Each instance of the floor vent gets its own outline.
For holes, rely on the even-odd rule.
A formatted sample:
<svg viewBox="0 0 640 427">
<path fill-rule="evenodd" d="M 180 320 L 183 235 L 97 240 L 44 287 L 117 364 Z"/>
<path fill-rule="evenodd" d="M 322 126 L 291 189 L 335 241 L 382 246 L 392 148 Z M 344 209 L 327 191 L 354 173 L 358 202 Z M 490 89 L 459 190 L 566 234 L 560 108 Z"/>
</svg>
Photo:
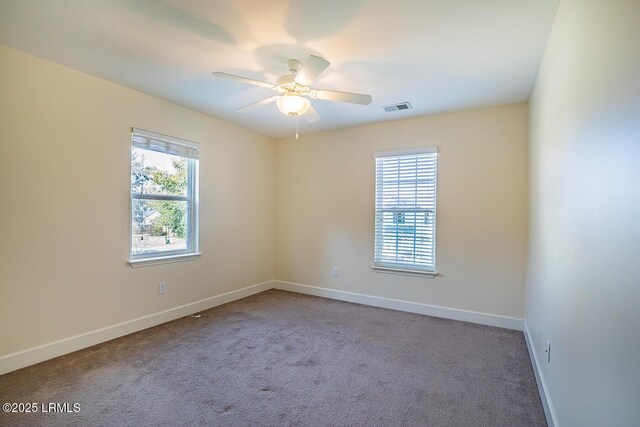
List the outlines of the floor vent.
<svg viewBox="0 0 640 427">
<path fill-rule="evenodd" d="M 404 102 L 402 103 L 385 106 L 381 107 L 387 112 L 389 112 L 401 110 L 407 110 L 412 108 L 410 104 L 408 102 Z"/>
</svg>

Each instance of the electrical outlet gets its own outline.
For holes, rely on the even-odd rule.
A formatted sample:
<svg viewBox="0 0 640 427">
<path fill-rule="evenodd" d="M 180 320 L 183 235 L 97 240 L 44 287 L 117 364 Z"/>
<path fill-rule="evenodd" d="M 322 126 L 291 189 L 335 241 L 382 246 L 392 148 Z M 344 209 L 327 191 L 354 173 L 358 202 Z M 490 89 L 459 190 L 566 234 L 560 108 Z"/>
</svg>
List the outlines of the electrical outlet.
<svg viewBox="0 0 640 427">
<path fill-rule="evenodd" d="M 547 363 L 550 364 L 550 342 L 548 339 L 546 342 L 545 350 Z"/>
<path fill-rule="evenodd" d="M 158 286 L 158 293 L 159 295 L 166 294 L 166 282 L 160 282 Z"/>
<path fill-rule="evenodd" d="M 339 268 L 335 267 L 334 268 L 333 266 L 331 275 L 334 277 L 339 277 Z"/>
</svg>

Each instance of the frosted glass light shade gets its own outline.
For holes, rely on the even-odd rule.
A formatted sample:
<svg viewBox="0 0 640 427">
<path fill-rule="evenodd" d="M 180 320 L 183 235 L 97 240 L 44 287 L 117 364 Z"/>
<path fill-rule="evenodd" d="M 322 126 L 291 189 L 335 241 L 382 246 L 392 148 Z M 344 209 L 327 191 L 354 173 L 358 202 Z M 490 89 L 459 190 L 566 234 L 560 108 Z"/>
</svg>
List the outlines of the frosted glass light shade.
<svg viewBox="0 0 640 427">
<path fill-rule="evenodd" d="M 309 100 L 303 97 L 296 95 L 284 95 L 276 99 L 276 103 L 279 110 L 284 114 L 294 117 L 302 115 L 306 113 L 309 108 L 310 104 Z"/>
</svg>

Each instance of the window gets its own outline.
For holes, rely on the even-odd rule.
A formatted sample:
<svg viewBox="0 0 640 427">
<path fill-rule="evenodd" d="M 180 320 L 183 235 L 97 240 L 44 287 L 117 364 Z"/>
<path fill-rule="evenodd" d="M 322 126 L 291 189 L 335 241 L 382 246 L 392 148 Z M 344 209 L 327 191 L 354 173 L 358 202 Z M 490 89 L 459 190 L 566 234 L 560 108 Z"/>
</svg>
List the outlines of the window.
<svg viewBox="0 0 640 427">
<path fill-rule="evenodd" d="M 421 149 L 375 153 L 376 169 L 375 229 L 374 269 L 402 270 L 417 273 L 435 273 L 436 186 L 437 176 L 437 147 L 430 147 Z"/>
<path fill-rule="evenodd" d="M 197 227 L 197 201 L 198 161 L 199 147 L 196 143 L 133 128 L 132 133 L 131 164 L 131 237 L 130 262 L 132 266 L 145 260 L 154 259 L 178 259 L 185 256 L 197 255 L 198 244 Z"/>
</svg>

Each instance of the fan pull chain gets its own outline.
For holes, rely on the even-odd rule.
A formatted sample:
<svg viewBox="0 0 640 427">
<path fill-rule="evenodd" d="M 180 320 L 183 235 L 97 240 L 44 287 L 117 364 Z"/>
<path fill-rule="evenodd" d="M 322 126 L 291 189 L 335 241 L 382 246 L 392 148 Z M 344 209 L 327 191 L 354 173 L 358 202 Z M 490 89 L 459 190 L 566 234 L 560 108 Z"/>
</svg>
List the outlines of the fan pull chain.
<svg viewBox="0 0 640 427">
<path fill-rule="evenodd" d="M 299 139 L 298 130 L 298 122 L 299 120 L 297 116 L 296 119 L 296 132 L 295 139 L 297 140 Z"/>
</svg>

